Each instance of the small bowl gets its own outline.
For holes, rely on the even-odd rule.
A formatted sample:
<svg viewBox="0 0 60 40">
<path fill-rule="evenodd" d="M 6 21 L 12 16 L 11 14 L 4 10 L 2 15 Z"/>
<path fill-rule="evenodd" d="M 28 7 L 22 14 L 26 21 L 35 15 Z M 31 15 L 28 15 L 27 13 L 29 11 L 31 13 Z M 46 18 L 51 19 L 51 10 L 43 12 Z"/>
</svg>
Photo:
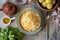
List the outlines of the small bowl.
<svg viewBox="0 0 60 40">
<path fill-rule="evenodd" d="M 45 11 L 49 12 L 47 11 L 52 11 L 56 9 L 58 6 L 58 1 L 56 0 L 56 3 L 54 4 L 52 9 L 48 9 L 43 7 L 41 3 L 38 2 L 40 1 L 37 1 L 37 5 L 41 10 Z"/>
<path fill-rule="evenodd" d="M 9 25 L 11 23 L 11 19 L 8 17 L 6 16 L 2 18 L 1 23 L 5 25 Z M 7 24 L 3 22 L 4 18 L 8 18 L 10 20 L 8 24 L 7 22 Z"/>
<path fill-rule="evenodd" d="M 17 3 L 15 4 L 24 4 L 28 1 L 26 0 L 21 0 L 19 3 L 19 0 L 13 0 Z"/>
<path fill-rule="evenodd" d="M 18 11 L 19 15 L 16 20 L 17 22 L 18 27 L 20 31 L 21 32 L 22 32 L 27 35 L 31 35 L 35 34 L 40 31 L 41 31 L 41 30 L 43 27 L 43 17 L 40 11 L 37 9 L 33 7 L 28 7 L 30 8 L 26 8 L 22 10 L 23 13 L 23 11 L 31 9 L 32 10 L 38 13 L 38 14 L 41 18 L 41 23 L 40 27 L 36 30 L 32 32 L 28 32 L 22 28 L 20 24 L 19 25 L 19 20 L 21 16 L 21 15 L 22 14 L 20 10 L 19 13 Z"/>
</svg>

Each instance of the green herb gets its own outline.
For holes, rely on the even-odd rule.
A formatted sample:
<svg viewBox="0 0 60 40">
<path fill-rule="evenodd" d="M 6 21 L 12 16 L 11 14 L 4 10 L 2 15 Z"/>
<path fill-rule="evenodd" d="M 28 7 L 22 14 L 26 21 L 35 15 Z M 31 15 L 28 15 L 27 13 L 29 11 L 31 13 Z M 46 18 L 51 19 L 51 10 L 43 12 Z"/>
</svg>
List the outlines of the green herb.
<svg viewBox="0 0 60 40">
<path fill-rule="evenodd" d="M 1 29 L 0 27 L 0 40 L 22 40 L 23 36 L 24 38 L 24 33 L 20 32 L 19 31 L 17 27 L 11 27 L 9 26 L 4 29 Z"/>
</svg>

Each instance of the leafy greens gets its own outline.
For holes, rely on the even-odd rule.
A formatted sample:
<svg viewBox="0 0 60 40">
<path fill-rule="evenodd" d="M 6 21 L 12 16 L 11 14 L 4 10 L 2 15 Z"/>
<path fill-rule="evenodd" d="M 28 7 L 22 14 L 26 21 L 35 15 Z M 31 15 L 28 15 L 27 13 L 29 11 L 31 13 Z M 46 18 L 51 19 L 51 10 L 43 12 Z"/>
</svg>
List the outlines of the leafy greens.
<svg viewBox="0 0 60 40">
<path fill-rule="evenodd" d="M 22 40 L 23 36 L 24 38 L 24 33 L 20 32 L 19 31 L 17 27 L 11 27 L 9 26 L 4 29 L 1 29 L 0 27 L 0 40 Z"/>
</svg>

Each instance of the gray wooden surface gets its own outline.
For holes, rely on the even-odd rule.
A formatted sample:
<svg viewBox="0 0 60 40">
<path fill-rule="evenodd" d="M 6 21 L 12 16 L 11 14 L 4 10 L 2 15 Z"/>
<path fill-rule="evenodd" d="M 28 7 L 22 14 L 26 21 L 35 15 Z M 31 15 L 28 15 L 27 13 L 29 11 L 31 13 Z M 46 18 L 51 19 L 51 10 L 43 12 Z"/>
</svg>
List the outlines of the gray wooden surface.
<svg viewBox="0 0 60 40">
<path fill-rule="evenodd" d="M 53 22 L 49 22 L 49 40 L 60 40 L 60 27 L 59 27 L 55 24 Z M 47 32 L 46 28 L 48 26 L 44 26 L 46 27 L 43 27 L 43 29 L 38 33 L 34 35 L 27 35 L 22 39 L 25 40 L 47 40 Z M 5 28 L 7 26 L 4 26 L 1 22 L 2 17 L 7 16 L 4 14 L 2 13 L 4 12 L 0 12 L 0 27 Z M 16 20 L 14 20 L 11 24 L 11 26 L 17 26 Z M 0 8 L 2 6 L 3 2 L 4 1 L 0 0 Z M 12 2 L 16 5 L 18 4 L 15 4 L 16 3 L 12 0 L 9 0 Z M 34 2 L 32 5 L 36 5 Z M 19 4 L 18 7 L 20 7 Z M 17 17 L 17 16 L 18 15 L 14 16 Z M 28 5 L 27 3 L 26 5 Z M 23 6 L 23 5 L 22 4 L 22 6 Z"/>
</svg>

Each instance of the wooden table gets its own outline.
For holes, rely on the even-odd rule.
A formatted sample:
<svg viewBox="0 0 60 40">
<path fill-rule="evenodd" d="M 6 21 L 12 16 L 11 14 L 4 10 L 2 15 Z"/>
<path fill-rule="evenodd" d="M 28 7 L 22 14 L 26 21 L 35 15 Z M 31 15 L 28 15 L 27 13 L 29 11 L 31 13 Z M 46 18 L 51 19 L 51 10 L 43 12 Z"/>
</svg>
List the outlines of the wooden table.
<svg viewBox="0 0 60 40">
<path fill-rule="evenodd" d="M 59 27 L 53 23 L 49 22 L 49 40 L 60 40 L 60 27 Z M 25 40 L 48 40 L 47 37 L 47 29 L 46 31 L 47 26 L 44 26 L 42 30 L 38 33 L 34 35 L 27 35 L 22 39 Z M 17 5 L 19 9 L 18 12 L 20 9 L 21 8 L 28 6 L 28 7 L 32 5 L 34 7 L 36 7 L 36 3 L 35 2 L 30 4 L 27 4 L 27 3 L 24 5 L 18 5 L 13 1 L 15 0 L 9 0 L 12 2 L 16 5 Z M 14 20 L 11 24 L 11 26 L 17 26 L 16 20 Z M 0 12 L 0 19 L 4 16 L 7 16 L 3 14 L 3 12 Z M 0 22 L 0 27 L 5 28 L 4 25 L 3 27 L 1 23 Z M 1 7 L 1 2 L 3 5 L 2 1 L 0 0 L 0 5 Z M 18 14 L 16 14 L 15 16 L 16 18 Z M 43 14 L 45 14 L 44 12 Z M 38 7 L 37 6 L 37 8 L 38 8 Z M 0 20 L 0 21 L 1 21 L 2 20 Z"/>
</svg>

